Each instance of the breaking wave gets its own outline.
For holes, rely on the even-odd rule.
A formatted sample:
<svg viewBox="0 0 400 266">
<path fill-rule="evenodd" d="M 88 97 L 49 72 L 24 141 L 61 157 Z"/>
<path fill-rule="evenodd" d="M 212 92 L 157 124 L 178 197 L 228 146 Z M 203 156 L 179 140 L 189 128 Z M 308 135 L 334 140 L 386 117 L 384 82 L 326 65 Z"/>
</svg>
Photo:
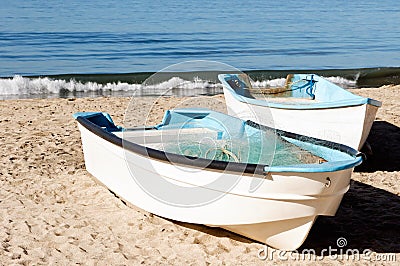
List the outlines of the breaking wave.
<svg viewBox="0 0 400 266">
<path fill-rule="evenodd" d="M 143 82 L 154 73 L 133 73 L 129 74 L 71 74 L 48 76 L 37 76 L 25 77 L 17 75 L 13 77 L 4 78 L 0 78 L 0 99 L 19 98 L 84 97 L 109 96 L 117 95 L 124 96 L 152 96 L 165 94 L 179 96 L 213 95 L 222 93 L 222 86 L 215 80 L 209 80 L 198 78 L 187 80 L 181 77 L 176 76 L 172 76 L 168 80 L 158 84 L 147 85 L 143 85 Z M 400 84 L 400 68 L 377 68 L 375 69 L 326 70 L 306 71 L 290 71 L 292 73 L 315 73 L 340 86 L 346 88 L 369 87 L 377 87 L 388 84 Z M 252 78 L 254 87 L 279 87 L 284 85 L 286 80 L 286 75 L 289 71 L 281 71 L 262 70 L 258 71 L 245 71 Z"/>
</svg>

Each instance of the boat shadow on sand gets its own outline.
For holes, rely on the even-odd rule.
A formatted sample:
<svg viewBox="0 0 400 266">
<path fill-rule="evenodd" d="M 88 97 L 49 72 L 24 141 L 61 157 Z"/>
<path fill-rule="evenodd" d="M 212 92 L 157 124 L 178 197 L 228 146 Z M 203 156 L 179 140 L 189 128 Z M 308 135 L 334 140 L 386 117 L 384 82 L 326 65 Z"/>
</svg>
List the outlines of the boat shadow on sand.
<svg viewBox="0 0 400 266">
<path fill-rule="evenodd" d="M 345 195 L 336 215 L 332 217 L 321 216 L 316 221 L 303 245 L 298 249 L 299 253 L 307 249 L 314 249 L 317 255 L 321 254 L 322 250 L 330 248 L 339 250 L 330 254 L 339 254 L 340 250 L 337 245 L 337 240 L 345 237 L 347 244 L 341 248 L 344 254 L 349 249 L 358 249 L 360 254 L 366 249 L 379 253 L 400 253 L 400 197 L 385 190 L 353 180 L 352 179 L 350 189 Z M 375 121 L 367 141 L 370 143 L 373 152 L 363 164 L 356 168 L 356 172 L 395 171 L 400 171 L 400 128 L 385 121 Z M 177 222 L 178 224 L 219 237 L 227 237 L 241 242 L 248 243 L 255 242 L 246 238 L 219 228 L 214 228 L 198 225 Z"/>
<path fill-rule="evenodd" d="M 400 197 L 390 192 L 355 180 L 351 180 L 350 189 L 344 196 L 341 204 L 335 216 L 331 217 L 322 216 L 318 218 L 307 239 L 300 249 L 314 249 L 318 252 L 327 247 L 338 248 L 337 241 L 341 236 L 346 239 L 347 245 L 342 248 L 344 253 L 348 249 L 357 249 L 361 252 L 366 249 L 380 253 L 400 253 Z M 400 128 L 386 121 L 375 121 L 372 127 L 367 140 L 370 146 L 370 153 L 367 152 L 367 159 L 359 166 L 355 168 L 355 172 L 364 173 L 373 173 L 379 171 L 387 171 L 376 175 L 384 177 L 385 173 L 393 176 L 395 171 L 400 171 Z"/>
<path fill-rule="evenodd" d="M 305 250 L 313 249 L 317 255 L 322 254 L 322 250 L 331 248 L 330 254 L 341 254 L 337 244 L 338 238 L 344 238 L 347 244 L 341 248 L 344 255 L 347 249 L 355 249 L 359 250 L 360 254 L 367 249 L 379 253 L 400 253 L 400 235 L 399 231 L 400 223 L 400 197 L 384 190 L 356 181 L 351 181 L 351 187 L 344 197 L 337 213 L 334 217 L 320 216 L 316 221 L 303 245 L 298 250 L 299 253 Z M 234 240 L 245 243 L 253 243 L 254 241 L 241 236 L 219 228 L 208 227 L 203 225 L 193 224 L 171 221 L 185 227 L 200 231 L 218 237 L 227 237 Z M 329 255 L 326 251 L 324 254 Z"/>
<path fill-rule="evenodd" d="M 361 165 L 354 170 L 357 172 L 364 172 L 387 171 L 400 171 L 400 128 L 388 122 L 384 121 L 375 121 L 372 127 L 369 135 L 367 139 L 367 143 L 371 146 L 372 154 L 368 154 L 368 151 L 366 152 L 367 156 L 367 160 Z M 362 149 L 363 153 L 365 151 Z"/>
</svg>

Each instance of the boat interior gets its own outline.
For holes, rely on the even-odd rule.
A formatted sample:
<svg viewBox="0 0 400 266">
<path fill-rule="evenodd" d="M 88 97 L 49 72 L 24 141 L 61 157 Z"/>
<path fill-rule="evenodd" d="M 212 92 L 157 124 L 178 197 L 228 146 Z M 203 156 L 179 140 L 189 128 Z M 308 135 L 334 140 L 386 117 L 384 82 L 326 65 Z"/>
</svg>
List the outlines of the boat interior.
<svg viewBox="0 0 400 266">
<path fill-rule="evenodd" d="M 123 128 L 114 124 L 109 114 L 98 112 L 77 113 L 73 116 L 85 127 L 100 137 L 134 153 L 140 153 L 146 156 L 154 156 L 165 159 L 164 153 L 209 160 L 209 162 L 231 162 L 249 165 L 268 167 L 270 171 L 329 172 L 360 164 L 362 159 L 357 151 L 341 144 L 331 142 L 300 135 L 271 128 L 249 121 L 245 121 L 225 114 L 202 108 L 171 109 L 165 112 L 162 123 L 154 126 L 131 128 Z"/>
<path fill-rule="evenodd" d="M 175 109 L 167 111 L 161 124 L 151 127 L 130 128 L 112 132 L 125 141 L 132 142 L 146 147 L 166 152 L 214 160 L 271 165 L 269 166 L 280 165 L 317 164 L 333 160 L 332 150 L 326 148 L 321 154 L 321 149 L 316 149 L 316 143 L 302 146 L 303 141 L 296 141 L 291 138 L 282 136 L 272 128 L 261 129 L 242 120 L 215 112 L 196 110 Z"/>
<path fill-rule="evenodd" d="M 272 102 L 290 104 L 312 104 L 319 101 L 315 99 L 315 95 L 314 93 L 316 81 L 312 74 L 303 79 L 299 79 L 292 74 L 287 75 L 285 84 L 281 87 L 275 87 L 271 86 L 265 87 L 254 87 L 249 77 L 245 74 L 238 74 L 226 79 L 226 81 L 233 90 L 239 95 L 249 98 L 259 100 L 265 100 Z"/>
</svg>

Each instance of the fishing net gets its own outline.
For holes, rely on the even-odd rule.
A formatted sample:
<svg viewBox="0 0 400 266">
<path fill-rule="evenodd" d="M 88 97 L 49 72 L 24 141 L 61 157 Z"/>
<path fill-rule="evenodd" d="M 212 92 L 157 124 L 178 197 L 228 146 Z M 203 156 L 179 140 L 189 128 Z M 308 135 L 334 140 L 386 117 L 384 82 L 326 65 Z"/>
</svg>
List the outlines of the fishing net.
<svg viewBox="0 0 400 266">
<path fill-rule="evenodd" d="M 274 132 L 267 131 L 254 134 L 250 136 L 243 136 L 239 138 L 227 139 L 213 139 L 209 137 L 203 138 L 200 136 L 192 135 L 188 138 L 171 140 L 160 143 L 148 143 L 147 146 L 153 148 L 176 154 L 213 160 L 267 165 L 272 166 L 278 166 L 302 164 L 320 163 L 324 160 L 316 155 L 289 142 L 282 138 L 277 138 Z"/>
</svg>

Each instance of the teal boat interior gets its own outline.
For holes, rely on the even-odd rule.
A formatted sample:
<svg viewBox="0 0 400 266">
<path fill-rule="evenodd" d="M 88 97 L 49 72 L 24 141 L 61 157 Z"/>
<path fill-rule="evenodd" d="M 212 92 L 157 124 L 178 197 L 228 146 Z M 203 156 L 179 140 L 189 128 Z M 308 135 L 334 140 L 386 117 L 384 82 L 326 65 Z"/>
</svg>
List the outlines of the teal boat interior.
<svg viewBox="0 0 400 266">
<path fill-rule="evenodd" d="M 365 98 L 354 94 L 315 74 L 291 74 L 287 76 L 285 85 L 281 87 L 253 88 L 249 77 L 245 74 L 221 74 L 217 76 L 226 89 L 238 100 L 245 103 L 256 105 L 266 106 L 275 108 L 294 109 L 313 109 L 336 108 L 369 104 L 379 107 L 381 106 L 381 102 L 369 98 Z"/>
</svg>

